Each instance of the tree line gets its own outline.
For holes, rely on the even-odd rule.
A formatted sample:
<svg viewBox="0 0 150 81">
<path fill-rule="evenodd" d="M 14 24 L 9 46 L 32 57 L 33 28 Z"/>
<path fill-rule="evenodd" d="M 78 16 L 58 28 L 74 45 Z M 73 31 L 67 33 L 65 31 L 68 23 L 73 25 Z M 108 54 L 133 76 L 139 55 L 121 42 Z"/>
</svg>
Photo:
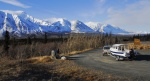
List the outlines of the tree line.
<svg viewBox="0 0 150 81">
<path fill-rule="evenodd" d="M 133 39 L 136 38 L 141 40 L 142 41 L 150 41 L 150 34 L 141 34 L 143 35 L 138 34 L 136 35 L 135 36 L 134 34 Z"/>
<path fill-rule="evenodd" d="M 46 33 L 42 36 L 44 37 L 43 39 L 39 39 L 34 37 L 35 38 L 31 38 L 29 35 L 26 39 L 19 39 L 19 41 L 14 37 L 10 40 L 9 32 L 7 30 L 5 33 L 5 38 L 2 44 L 3 49 L 2 53 L 0 48 L 0 54 L 7 55 L 14 58 L 27 58 L 35 56 L 41 56 L 50 54 L 50 50 L 54 50 L 59 48 L 62 54 L 68 54 L 72 52 L 73 51 L 81 51 L 87 49 L 93 49 L 97 48 L 102 47 L 105 45 L 111 45 L 117 43 L 121 43 L 125 37 L 127 40 L 129 37 L 122 36 L 116 35 L 114 35 L 110 33 L 103 33 L 99 34 L 91 33 L 85 34 L 78 33 L 70 34 L 66 37 L 65 38 L 62 34 L 60 37 L 61 38 L 52 38 L 54 39 L 48 38 L 48 34 Z M 20 40 L 24 42 L 24 44 L 19 44 Z"/>
</svg>

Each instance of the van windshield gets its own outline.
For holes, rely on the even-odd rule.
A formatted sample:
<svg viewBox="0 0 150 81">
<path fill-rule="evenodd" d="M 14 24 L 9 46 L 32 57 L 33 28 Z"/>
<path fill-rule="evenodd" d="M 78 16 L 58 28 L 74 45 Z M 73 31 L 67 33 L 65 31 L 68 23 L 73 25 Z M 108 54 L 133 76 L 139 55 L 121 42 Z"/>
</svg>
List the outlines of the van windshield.
<svg viewBox="0 0 150 81">
<path fill-rule="evenodd" d="M 128 49 L 127 45 L 121 45 L 120 47 L 119 45 L 119 50 L 125 51 L 123 50 Z"/>
<path fill-rule="evenodd" d="M 110 49 L 110 47 L 104 47 L 104 49 Z"/>
<path fill-rule="evenodd" d="M 127 49 L 128 49 L 128 46 L 127 45 L 123 45 L 122 48 Z"/>
</svg>

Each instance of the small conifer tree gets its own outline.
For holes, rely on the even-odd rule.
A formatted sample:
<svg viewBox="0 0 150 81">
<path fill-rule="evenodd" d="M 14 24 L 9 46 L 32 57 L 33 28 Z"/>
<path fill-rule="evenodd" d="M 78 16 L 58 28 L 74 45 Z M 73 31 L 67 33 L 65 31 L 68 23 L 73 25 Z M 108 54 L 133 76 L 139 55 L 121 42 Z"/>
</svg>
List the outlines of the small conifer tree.
<svg viewBox="0 0 150 81">
<path fill-rule="evenodd" d="M 10 39 L 9 32 L 6 30 L 5 34 L 4 45 L 3 49 L 6 54 L 8 54 L 9 50 L 9 41 Z"/>
<path fill-rule="evenodd" d="M 45 43 L 47 43 L 47 33 L 45 31 Z"/>
<path fill-rule="evenodd" d="M 31 44 L 32 43 L 31 40 L 30 36 L 28 36 L 27 43 L 27 44 Z"/>
<path fill-rule="evenodd" d="M 17 38 L 13 37 L 12 42 L 12 46 L 15 47 L 16 45 L 16 39 Z"/>
<path fill-rule="evenodd" d="M 117 35 L 115 38 L 115 43 L 117 44 L 119 41 Z"/>
</svg>

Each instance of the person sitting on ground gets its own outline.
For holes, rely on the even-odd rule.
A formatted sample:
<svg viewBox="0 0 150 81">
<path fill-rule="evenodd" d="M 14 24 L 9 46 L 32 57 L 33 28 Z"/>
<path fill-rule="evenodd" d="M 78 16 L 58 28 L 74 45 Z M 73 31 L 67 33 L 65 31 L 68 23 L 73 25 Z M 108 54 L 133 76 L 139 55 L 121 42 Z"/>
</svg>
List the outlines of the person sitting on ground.
<svg viewBox="0 0 150 81">
<path fill-rule="evenodd" d="M 56 54 L 54 50 L 52 50 L 51 53 L 51 57 L 52 59 L 56 59 Z"/>
<path fill-rule="evenodd" d="M 60 57 L 59 52 L 60 54 L 59 48 L 55 50 L 56 58 L 59 59 L 60 59 Z"/>
</svg>

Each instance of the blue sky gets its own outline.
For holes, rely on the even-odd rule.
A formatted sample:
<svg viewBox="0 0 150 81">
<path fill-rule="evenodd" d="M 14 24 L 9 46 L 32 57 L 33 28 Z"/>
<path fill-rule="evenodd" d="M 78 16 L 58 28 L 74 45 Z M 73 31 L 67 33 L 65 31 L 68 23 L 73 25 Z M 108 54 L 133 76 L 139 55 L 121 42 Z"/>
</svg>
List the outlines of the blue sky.
<svg viewBox="0 0 150 81">
<path fill-rule="evenodd" d="M 0 0 L 0 10 L 13 10 L 15 11 L 20 10 L 24 11 L 30 15 L 36 18 L 44 20 L 46 19 L 55 18 L 64 18 L 70 20 L 79 20 L 84 22 L 88 22 L 90 21 L 95 22 L 99 22 L 107 24 L 112 24 L 119 27 L 129 31 L 139 32 L 141 31 L 150 32 L 150 0 Z"/>
</svg>

